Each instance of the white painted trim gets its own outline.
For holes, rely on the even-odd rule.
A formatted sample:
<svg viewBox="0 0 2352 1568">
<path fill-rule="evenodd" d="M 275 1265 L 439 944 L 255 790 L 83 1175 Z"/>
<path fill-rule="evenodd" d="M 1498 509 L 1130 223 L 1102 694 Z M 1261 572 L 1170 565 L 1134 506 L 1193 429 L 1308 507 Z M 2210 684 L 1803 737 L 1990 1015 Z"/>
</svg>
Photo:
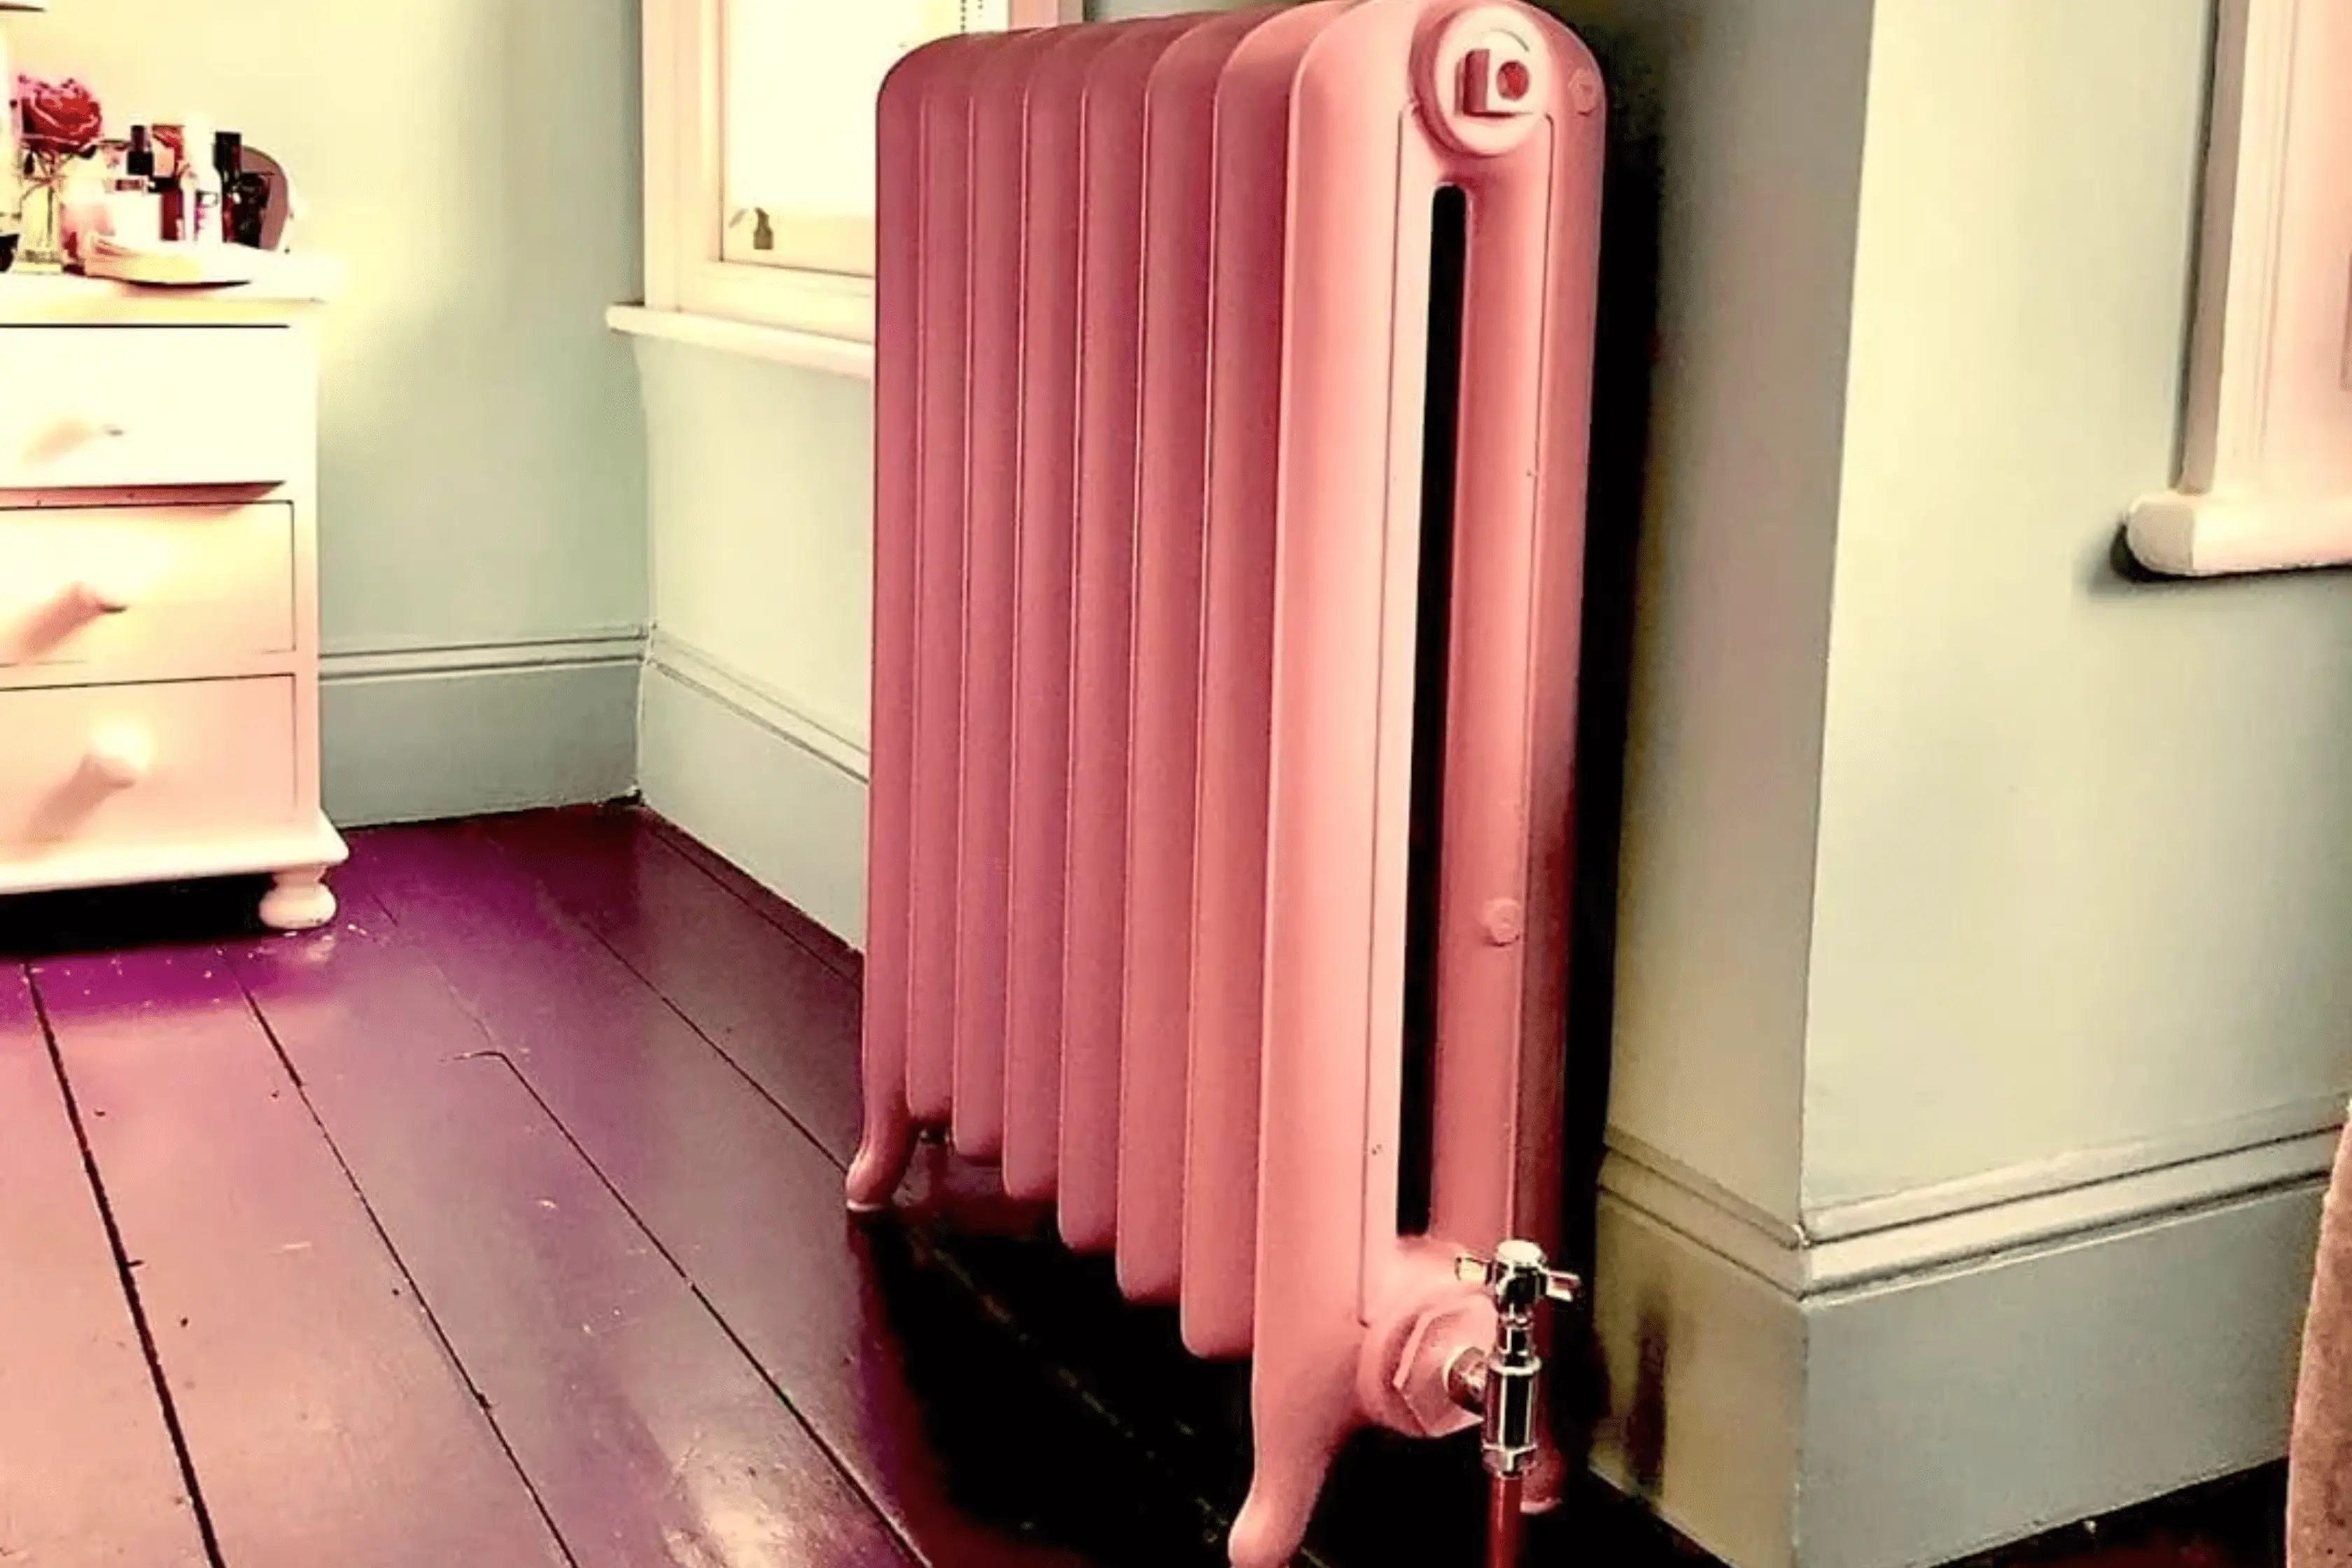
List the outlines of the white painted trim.
<svg viewBox="0 0 2352 1568">
<path fill-rule="evenodd" d="M 1792 1296 L 1805 1297 L 1853 1288 L 1874 1280 L 2182 1214 L 2325 1176 L 2333 1158 L 2346 1106 L 2332 1096 L 2112 1148 L 2014 1166 L 1886 1197 L 1816 1208 L 1794 1225 L 1748 1205 L 1668 1156 L 1613 1132 L 1601 1175 L 1601 1187 L 1631 1207 Z"/>
<path fill-rule="evenodd" d="M 646 300 L 656 310 L 678 309 L 682 199 L 677 176 L 686 158 L 680 143 L 686 132 L 682 107 L 687 100 L 680 91 L 683 45 L 680 12 L 675 0 L 645 0 L 641 9 L 641 118 L 644 265 Z"/>
<path fill-rule="evenodd" d="M 615 331 L 870 381 L 875 371 L 872 344 L 723 317 L 632 305 L 614 305 L 606 310 L 606 326 Z"/>
<path fill-rule="evenodd" d="M 2116 1144 L 2025 1162 L 1906 1192 L 1811 1207 L 1804 1214 L 1803 1231 L 1815 1242 L 1841 1239 L 2074 1191 L 2199 1162 L 2213 1161 L 2316 1134 L 2333 1135 L 2346 1119 L 2345 1096 L 2328 1094 Z"/>
<path fill-rule="evenodd" d="M 764 324 L 798 332 L 871 342 L 874 296 L 868 276 L 728 261 L 724 243 L 722 0 L 644 0 L 642 48 L 646 305 L 651 309 Z M 1011 0 L 1012 26 L 1027 28 L 1078 19 L 1078 0 Z"/>
<path fill-rule="evenodd" d="M 1794 1223 L 1779 1220 L 1748 1205 L 1680 1163 L 1612 1131 L 1600 1177 L 1600 1189 L 1649 1222 L 1668 1228 L 1722 1259 L 1792 1295 L 1802 1289 L 1807 1238 Z"/>
<path fill-rule="evenodd" d="M 2352 79 L 2337 79 L 2297 103 L 2295 72 L 2321 66 L 2351 79 L 2338 48 L 2313 43 L 2306 28 L 2329 26 L 2331 0 L 2222 0 L 2217 30 L 2195 318 L 2192 328 L 2180 472 L 2174 489 L 2138 499 L 2126 520 L 2126 546 L 2144 567 L 2171 576 L 2204 576 L 2352 563 L 2352 489 L 2342 468 L 2314 467 L 2302 447 L 2337 440 L 2333 423 L 2275 405 L 2273 395 L 2286 361 L 2272 352 L 2281 335 L 2326 331 L 2342 342 L 2348 329 L 2338 289 L 2331 320 L 2308 320 L 2285 280 L 2305 264 L 2286 248 L 2287 225 L 2298 183 L 2342 181 L 2345 115 L 2334 101 L 2352 93 Z M 2314 471 L 2338 476 L 2315 485 Z"/>
<path fill-rule="evenodd" d="M 445 818 L 539 806 L 607 800 L 636 790 L 636 709 L 643 671 L 641 635 L 625 631 L 476 645 L 435 646 L 404 640 L 376 647 L 349 647 L 327 658 L 323 681 L 325 801 L 330 816 L 345 826 Z"/>
<path fill-rule="evenodd" d="M 457 643 L 437 638 L 334 639 L 329 642 L 320 657 L 321 680 L 332 682 L 440 674 L 450 674 L 641 663 L 648 639 L 644 628 L 630 626 Z"/>
<path fill-rule="evenodd" d="M 772 734 L 809 752 L 862 784 L 870 776 L 870 750 L 866 737 L 845 732 L 807 712 L 781 689 L 699 647 L 657 627 L 651 637 L 646 658 L 649 666 L 727 707 Z"/>
<path fill-rule="evenodd" d="M 1595 1431 L 1593 1467 L 1735 1568 L 1907 1568 L 1950 1560 L 2273 1459 L 2283 1452 L 2325 1177 L 2315 1177 L 2165 1217 L 1801 1298 L 1739 1268 L 1612 1193 L 1601 1198 L 1593 1317 L 1610 1407 Z"/>
<path fill-rule="evenodd" d="M 2352 496 L 2301 503 L 2243 494 L 2189 494 L 2174 491 L 2140 499 L 2126 524 L 2126 538 L 2134 558 L 2151 571 L 2172 576 L 2200 577 L 2334 566 L 2352 563 Z"/>
<path fill-rule="evenodd" d="M 646 304 L 655 310 L 680 311 L 869 340 L 873 331 L 870 282 L 860 298 L 854 280 L 777 268 L 728 263 L 724 258 L 721 118 L 720 0 L 646 0 L 643 15 L 643 110 Z"/>
<path fill-rule="evenodd" d="M 472 642 L 427 637 L 347 638 L 330 644 L 321 658 L 324 793 L 329 814 L 346 826 L 431 819 L 613 798 L 635 790 L 635 706 L 646 639 L 643 627 L 619 626 Z"/>
<path fill-rule="evenodd" d="M 733 262 L 706 258 L 686 261 L 680 275 L 677 307 L 688 313 L 740 321 L 821 337 L 870 344 L 874 334 L 875 297 L 872 278 Z"/>
<path fill-rule="evenodd" d="M 855 947 L 860 943 L 863 924 L 866 790 L 864 782 L 773 721 L 776 716 L 754 717 L 750 704 L 717 693 L 710 684 L 657 662 L 649 666 L 639 694 L 638 776 L 645 803 Z"/>
</svg>

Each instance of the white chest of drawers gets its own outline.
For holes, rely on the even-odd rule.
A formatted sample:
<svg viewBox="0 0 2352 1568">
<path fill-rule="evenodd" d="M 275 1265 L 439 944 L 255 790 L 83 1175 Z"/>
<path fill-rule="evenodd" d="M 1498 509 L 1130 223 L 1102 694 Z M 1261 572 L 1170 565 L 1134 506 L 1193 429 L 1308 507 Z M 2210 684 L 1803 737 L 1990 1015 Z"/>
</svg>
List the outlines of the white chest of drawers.
<svg viewBox="0 0 2352 1568">
<path fill-rule="evenodd" d="M 323 877 L 347 852 L 320 808 L 315 454 L 317 273 L 290 271 L 282 281 L 201 293 L 142 290 L 77 279 L 0 276 L 0 893 L 261 872 L 275 878 L 259 910 L 265 924 L 290 931 L 321 924 L 335 910 Z"/>
</svg>

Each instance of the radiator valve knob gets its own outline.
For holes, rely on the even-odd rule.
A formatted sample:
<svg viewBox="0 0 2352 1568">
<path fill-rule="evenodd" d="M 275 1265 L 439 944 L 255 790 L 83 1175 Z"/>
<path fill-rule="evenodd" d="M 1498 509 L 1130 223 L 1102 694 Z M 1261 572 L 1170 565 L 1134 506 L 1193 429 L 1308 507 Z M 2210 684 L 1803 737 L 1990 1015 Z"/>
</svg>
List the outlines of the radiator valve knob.
<svg viewBox="0 0 2352 1568">
<path fill-rule="evenodd" d="M 1499 1244 L 1491 1258 L 1465 1253 L 1456 1258 L 1455 1272 L 1462 1282 L 1484 1286 L 1494 1299 L 1498 1311 L 1507 1316 L 1530 1314 L 1539 1300 L 1571 1306 L 1580 1299 L 1583 1281 L 1572 1272 L 1551 1269 L 1542 1250 L 1530 1241 L 1510 1240 Z"/>
<path fill-rule="evenodd" d="M 1497 1246 L 1490 1258 L 1465 1254 L 1456 1258 L 1455 1270 L 1460 1280 L 1482 1286 L 1496 1306 L 1496 1341 L 1489 1350 L 1468 1352 L 1447 1368 L 1447 1387 L 1458 1403 L 1477 1412 L 1482 1417 L 1482 1455 L 1486 1470 L 1498 1479 L 1523 1477 L 1537 1457 L 1537 1394 L 1543 1364 L 1538 1347 L 1535 1313 L 1547 1302 L 1573 1303 L 1581 1294 L 1581 1281 L 1573 1274 L 1552 1269 L 1541 1249 L 1530 1242 L 1511 1239 Z"/>
</svg>

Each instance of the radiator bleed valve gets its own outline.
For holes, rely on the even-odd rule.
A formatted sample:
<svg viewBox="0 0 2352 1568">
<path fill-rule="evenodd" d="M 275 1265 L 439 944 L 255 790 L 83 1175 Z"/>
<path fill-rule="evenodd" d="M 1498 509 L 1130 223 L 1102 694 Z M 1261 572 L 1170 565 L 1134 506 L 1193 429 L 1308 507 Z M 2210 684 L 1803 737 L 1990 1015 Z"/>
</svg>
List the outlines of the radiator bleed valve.
<svg viewBox="0 0 2352 1568">
<path fill-rule="evenodd" d="M 1456 1276 L 1466 1283 L 1483 1285 L 1496 1310 L 1496 1334 L 1491 1349 L 1467 1348 L 1457 1353 L 1446 1370 L 1446 1388 L 1457 1405 L 1482 1416 L 1482 1455 L 1487 1473 L 1499 1480 L 1522 1479 L 1538 1454 L 1537 1424 L 1538 1393 L 1543 1364 L 1537 1340 L 1537 1311 L 1546 1303 L 1574 1304 L 1581 1295 L 1582 1282 L 1576 1275 L 1550 1268 L 1542 1249 L 1531 1242 L 1514 1239 L 1499 1243 L 1491 1258 L 1465 1254 L 1456 1260 Z"/>
</svg>

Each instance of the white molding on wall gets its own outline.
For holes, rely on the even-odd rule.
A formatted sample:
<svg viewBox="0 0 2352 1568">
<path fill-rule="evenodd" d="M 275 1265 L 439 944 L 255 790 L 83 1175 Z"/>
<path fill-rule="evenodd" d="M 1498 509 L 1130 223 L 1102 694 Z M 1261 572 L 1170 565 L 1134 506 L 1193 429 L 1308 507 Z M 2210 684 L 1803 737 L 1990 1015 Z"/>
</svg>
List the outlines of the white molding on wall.
<svg viewBox="0 0 2352 1568">
<path fill-rule="evenodd" d="M 2336 0 L 2222 0 L 2216 39 L 2198 289 L 2190 345 L 2181 470 L 2174 489 L 2137 500 L 2126 521 L 2126 544 L 2141 565 L 2168 575 L 2203 576 L 2352 563 L 2352 464 L 2332 454 L 2352 405 L 2352 364 L 2342 234 L 2310 232 L 2311 211 L 2352 201 L 2352 35 Z M 2315 341 L 2336 344 L 2340 366 L 2335 394 L 2315 396 L 2308 353 L 2294 352 Z"/>
<path fill-rule="evenodd" d="M 2176 1215 L 1805 1298 L 1792 1296 L 1610 1192 L 1601 1198 L 1594 1312 L 1611 1405 L 1596 1431 L 1594 1468 L 1735 1568 L 1907 1568 L 1957 1558 L 2278 1458 L 2284 1449 L 2324 1180 L 2317 1176 Z"/>
<path fill-rule="evenodd" d="M 1826 1243 L 2103 1187 L 2180 1168 L 2222 1165 L 2257 1152 L 2321 1136 L 2330 1147 L 2347 1113 L 2345 1095 L 2328 1094 L 2110 1145 L 2067 1152 L 1896 1194 L 1807 1207 L 1803 1229 L 1814 1243 Z"/>
<path fill-rule="evenodd" d="M 2326 1176 L 2347 1110 L 2342 1097 L 2326 1097 L 2111 1148 L 2071 1153 L 1891 1196 L 1811 1209 L 1797 1226 L 1752 1207 L 1666 1155 L 1615 1131 L 1602 1170 L 1601 1187 L 1625 1204 L 1792 1297 L 1808 1297 L 1888 1278 L 2169 1217 Z"/>
<path fill-rule="evenodd" d="M 470 641 L 453 641 L 441 637 L 327 638 L 321 656 L 322 679 L 347 681 L 376 678 L 602 664 L 635 664 L 645 658 L 648 634 L 641 625 Z"/>
<path fill-rule="evenodd" d="M 842 758 L 856 749 L 740 679 L 718 679 L 666 639 L 657 639 L 656 655 L 647 666 L 640 700 L 638 775 L 645 803 L 764 885 L 780 891 L 821 925 L 854 946 L 862 946 L 865 888 L 866 784 Z"/>
<path fill-rule="evenodd" d="M 629 795 L 636 786 L 636 707 L 646 642 L 642 627 L 624 626 L 492 640 L 456 641 L 446 638 L 331 638 L 320 659 L 324 793 L 328 815 L 341 826 L 434 819 L 541 805 L 598 801 Z"/>
<path fill-rule="evenodd" d="M 870 773 L 870 750 L 865 738 L 848 733 L 809 713 L 779 688 L 677 635 L 656 627 L 646 650 L 648 665 L 719 701 L 772 734 L 814 754 L 863 784 Z"/>
</svg>

